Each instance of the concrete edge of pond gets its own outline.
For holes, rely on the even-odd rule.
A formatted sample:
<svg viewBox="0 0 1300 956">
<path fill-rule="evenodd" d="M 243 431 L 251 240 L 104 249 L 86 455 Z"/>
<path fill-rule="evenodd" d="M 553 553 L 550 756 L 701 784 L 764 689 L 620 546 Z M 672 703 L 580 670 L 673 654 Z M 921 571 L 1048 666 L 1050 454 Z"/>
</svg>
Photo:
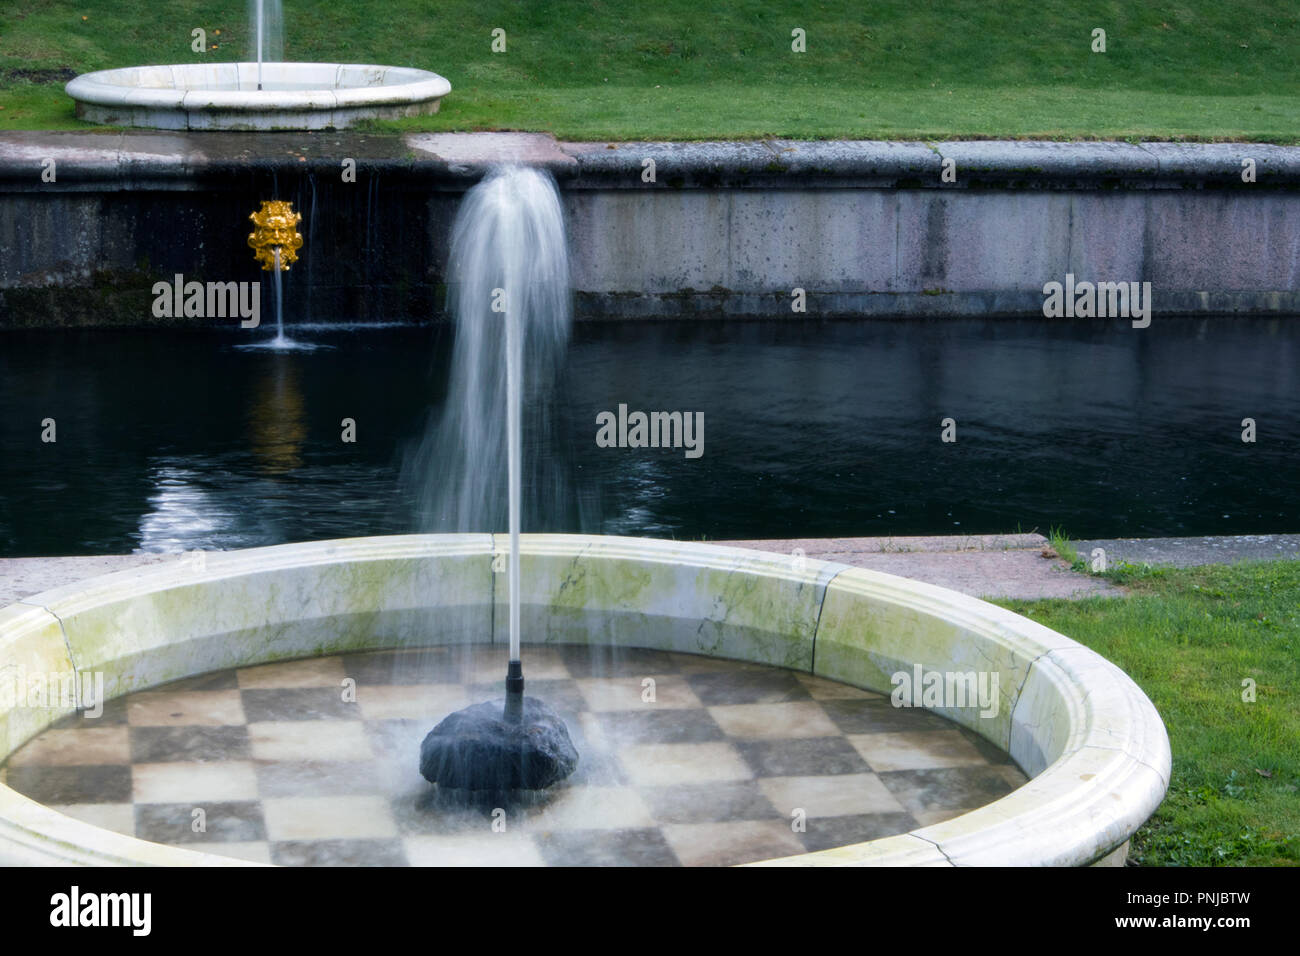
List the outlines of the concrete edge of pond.
<svg viewBox="0 0 1300 956">
<path fill-rule="evenodd" d="M 511 132 L 447 133 L 370 133 L 339 130 L 262 132 L 104 129 L 81 131 L 0 131 L 0 189 L 56 191 L 91 185 L 129 189 L 201 189 L 204 177 L 272 170 L 337 174 L 342 159 L 351 158 L 371 171 L 390 176 L 408 176 L 456 190 L 467 188 L 496 163 L 522 163 L 549 168 L 567 189 L 795 188 L 1076 189 L 1300 189 L 1300 147 L 1252 143 L 989 141 L 936 141 L 802 140 L 591 142 L 557 140 L 548 134 Z M 46 160 L 55 161 L 59 177 L 52 183 L 39 177 Z M 1243 176 L 1244 162 L 1251 162 L 1253 177 L 1248 183 Z"/>
<path fill-rule="evenodd" d="M 1122 671 L 1081 645 L 1024 617 L 949 590 L 847 565 L 715 545 L 581 535 L 523 536 L 523 631 L 538 643 L 607 643 L 699 654 L 792 668 L 886 694 L 904 686 L 897 675 L 916 675 L 922 685 L 898 694 L 897 706 L 927 706 L 1006 750 L 1032 780 L 1007 797 L 958 817 L 904 835 L 770 862 L 803 865 L 1081 865 L 1122 862 L 1130 835 L 1156 810 L 1168 786 L 1170 754 L 1166 730 L 1150 701 Z M 47 686 L 77 686 L 78 676 L 102 675 L 104 700 L 205 672 L 352 650 L 457 643 L 503 641 L 505 589 L 492 569 L 503 537 L 480 534 L 358 538 L 197 555 L 191 560 L 131 568 L 50 590 L 0 610 L 0 754 L 7 755 L 76 707 L 74 700 L 29 696 L 25 675 L 41 675 Z M 93 828 L 0 786 L 0 862 L 64 864 L 239 865 L 237 861 L 155 844 Z M 973 707 L 963 694 L 965 675 L 976 675 L 994 690 Z M 924 696 L 936 678 L 945 697 Z"/>
<path fill-rule="evenodd" d="M 270 194 L 289 198 L 304 215 L 304 268 L 291 279 L 290 309 L 302 309 L 301 274 L 306 273 L 314 313 L 361 321 L 439 321 L 444 314 L 450 229 L 463 194 L 494 163 L 525 163 L 550 170 L 558 178 L 567 221 L 575 315 L 582 320 L 710 321 L 757 318 L 804 322 L 824 319 L 1006 317 L 1118 319 L 1120 328 L 1146 329 L 1153 316 L 1300 314 L 1300 147 L 1241 144 L 989 142 L 872 142 L 576 143 L 532 133 L 141 132 L 116 131 L 0 132 L 0 328 L 196 326 L 228 312 L 159 316 L 154 311 L 156 283 L 180 274 L 225 282 L 258 277 L 244 242 L 248 213 Z"/>
</svg>

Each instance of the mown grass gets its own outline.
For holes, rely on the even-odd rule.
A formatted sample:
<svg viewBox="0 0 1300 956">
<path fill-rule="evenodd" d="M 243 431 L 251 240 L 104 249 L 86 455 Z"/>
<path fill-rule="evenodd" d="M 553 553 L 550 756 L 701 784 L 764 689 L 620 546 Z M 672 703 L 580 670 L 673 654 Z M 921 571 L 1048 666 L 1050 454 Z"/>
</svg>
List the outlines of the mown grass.
<svg viewBox="0 0 1300 956">
<path fill-rule="evenodd" d="M 1155 816 L 1133 838 L 1130 861 L 1140 865 L 1295 865 L 1300 863 L 1300 562 L 1287 561 L 1180 569 L 1122 565 L 1104 575 L 1132 592 L 1125 598 L 999 602 L 1089 646 L 1124 669 L 1150 697 L 1166 723 L 1173 753 L 1172 779 L 1167 798 Z M 1248 687 L 1253 687 L 1254 702 L 1242 700 Z"/>
<path fill-rule="evenodd" d="M 1068 0 L 967 0 L 789 3 L 749 0 L 709 4 L 672 0 L 634 6 L 595 0 L 555 0 L 541 5 L 502 0 L 430 4 L 423 0 L 360 0 L 331 4 L 285 3 L 285 59 L 375 62 L 431 68 L 449 77 L 454 88 L 438 115 L 385 125 L 438 130 L 541 129 L 569 139 L 698 139 L 772 136 L 901 138 L 996 137 L 1300 141 L 1300 75 L 1293 63 L 1300 42 L 1300 8 L 1256 0 L 1226 5 L 1210 0 L 1141 4 Z M 235 60 L 249 56 L 247 16 L 242 0 L 181 0 L 145 7 L 122 0 L 49 0 L 8 14 L 0 26 L 0 128 L 77 128 L 71 104 L 53 72 L 26 79 L 12 71 L 88 70 L 145 63 Z M 191 51 L 191 29 L 203 27 L 215 49 Z M 807 53 L 791 52 L 791 30 L 806 30 Z M 1092 53 L 1092 29 L 1106 29 L 1107 52 Z M 492 30 L 506 30 L 506 52 L 491 53 Z"/>
</svg>

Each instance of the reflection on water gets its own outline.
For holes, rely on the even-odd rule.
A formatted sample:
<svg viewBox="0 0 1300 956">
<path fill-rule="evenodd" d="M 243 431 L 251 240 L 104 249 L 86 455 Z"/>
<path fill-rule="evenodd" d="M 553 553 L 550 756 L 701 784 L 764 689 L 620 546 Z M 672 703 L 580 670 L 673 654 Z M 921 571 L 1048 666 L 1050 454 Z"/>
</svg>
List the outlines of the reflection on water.
<svg viewBox="0 0 1300 956">
<path fill-rule="evenodd" d="M 148 500 L 149 509 L 140 519 L 140 550 L 148 552 L 175 552 L 199 547 L 195 542 L 215 539 L 225 528 L 226 524 L 210 496 L 198 483 L 200 477 L 187 469 L 161 465 L 154 470 L 155 493 Z"/>
<path fill-rule="evenodd" d="M 557 383 L 553 434 L 525 436 L 525 475 L 556 465 L 569 477 L 571 508 L 548 507 L 524 518 L 529 529 L 700 539 L 1002 532 L 1059 525 L 1077 537 L 1289 532 L 1300 530 L 1300 320 L 1164 318 L 1139 335 L 1122 323 L 1032 320 L 817 323 L 617 323 L 577 325 Z M 235 331 L 6 333 L 0 344 L 0 556 L 230 548 L 415 530 L 419 490 L 402 481 L 401 469 L 444 404 L 451 342 L 447 327 L 314 328 L 303 337 L 332 348 L 284 353 L 238 351 L 247 339 Z M 698 411 L 707 419 L 705 456 L 688 461 L 679 449 L 599 448 L 595 416 L 622 403 L 631 409 Z M 453 472 L 445 450 L 428 463 L 433 478 Z M 940 420 L 956 419 L 958 442 L 940 443 Z M 57 420 L 58 443 L 40 442 L 40 422 Z M 1241 442 L 1241 420 L 1256 419 L 1259 441 Z M 343 418 L 356 420 L 357 442 L 339 441 Z"/>
<path fill-rule="evenodd" d="M 248 411 L 250 443 L 262 474 L 283 475 L 303 466 L 302 449 L 306 436 L 304 420 L 304 399 L 300 385 L 300 369 L 277 355 L 266 373 Z"/>
</svg>

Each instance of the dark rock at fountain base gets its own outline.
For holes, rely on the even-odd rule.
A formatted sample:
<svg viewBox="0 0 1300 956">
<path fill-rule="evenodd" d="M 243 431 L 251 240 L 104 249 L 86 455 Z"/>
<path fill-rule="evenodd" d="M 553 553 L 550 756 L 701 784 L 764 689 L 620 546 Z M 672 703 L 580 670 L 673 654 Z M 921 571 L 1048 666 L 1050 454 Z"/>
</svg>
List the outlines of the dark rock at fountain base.
<svg viewBox="0 0 1300 956">
<path fill-rule="evenodd" d="M 504 717 L 504 700 L 485 702 L 465 708 L 446 717 L 426 736 L 421 746 L 420 772 L 427 780 L 446 789 L 502 792 L 543 789 L 567 777 L 577 767 L 578 755 L 564 722 L 551 708 L 536 698 L 524 696 L 521 720 L 509 720 Z"/>
</svg>

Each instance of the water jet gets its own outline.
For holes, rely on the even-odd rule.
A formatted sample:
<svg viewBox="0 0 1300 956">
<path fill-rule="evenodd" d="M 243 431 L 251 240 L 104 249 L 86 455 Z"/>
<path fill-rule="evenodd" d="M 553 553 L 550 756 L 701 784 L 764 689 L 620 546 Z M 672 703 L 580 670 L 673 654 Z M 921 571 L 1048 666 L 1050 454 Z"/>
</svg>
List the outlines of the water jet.
<svg viewBox="0 0 1300 956">
<path fill-rule="evenodd" d="M 271 274 L 274 290 L 274 303 L 276 319 L 276 336 L 270 343 L 258 343 L 255 347 L 281 350 L 303 347 L 285 337 L 283 321 L 283 293 L 281 273 L 289 270 L 303 244 L 303 238 L 296 228 L 302 219 L 301 214 L 293 210 L 291 203 L 281 200 L 265 200 L 258 211 L 250 214 L 248 218 L 254 223 L 254 230 L 246 240 L 262 270 Z"/>
<path fill-rule="evenodd" d="M 508 550 L 509 653 L 503 700 L 472 705 L 448 716 L 430 732 L 421 745 L 420 772 L 428 781 L 449 789 L 496 792 L 529 791 L 547 788 L 572 773 L 579 759 L 563 719 L 540 699 L 525 696 L 521 652 L 520 535 L 522 503 L 522 417 L 526 339 L 537 337 L 537 329 L 567 328 L 569 319 L 567 252 L 558 195 L 549 175 L 526 167 L 498 168 L 467 194 L 457 221 L 450 258 L 451 281 L 458 290 L 453 304 L 458 336 L 465 336 L 474 347 L 459 354 L 474 373 L 458 380 L 463 393 L 449 403 L 463 417 L 447 421 L 467 425 L 469 416 L 505 417 Z M 500 468 L 468 477 L 477 487 L 490 484 Z"/>
</svg>

